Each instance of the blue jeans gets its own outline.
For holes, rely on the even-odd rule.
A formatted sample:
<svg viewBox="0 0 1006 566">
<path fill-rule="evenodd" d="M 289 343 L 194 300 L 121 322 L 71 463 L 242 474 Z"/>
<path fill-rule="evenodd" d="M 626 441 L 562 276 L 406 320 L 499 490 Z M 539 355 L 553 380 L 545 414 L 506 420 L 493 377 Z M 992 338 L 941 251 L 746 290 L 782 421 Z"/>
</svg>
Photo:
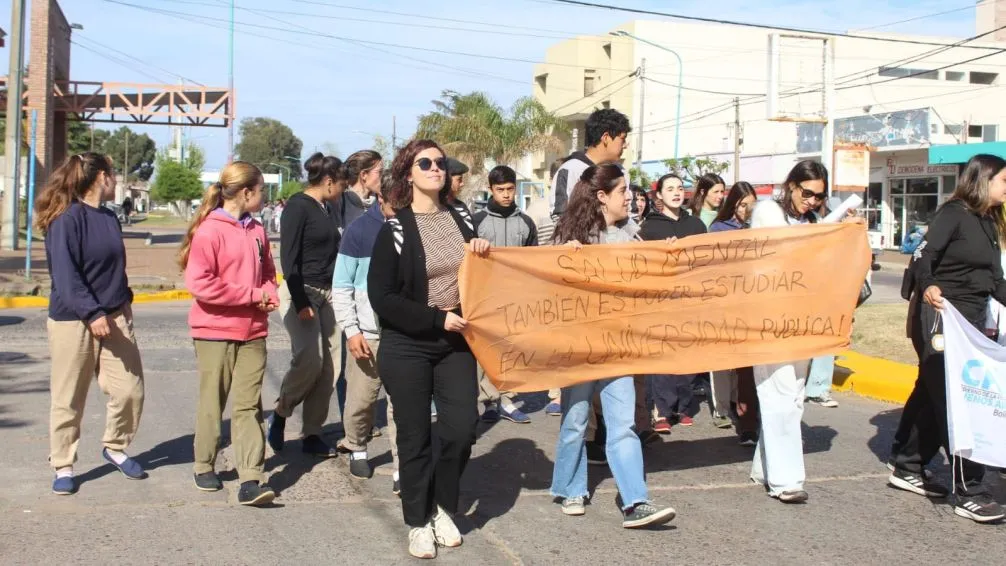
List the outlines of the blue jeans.
<svg viewBox="0 0 1006 566">
<path fill-rule="evenodd" d="M 584 438 L 594 393 L 600 390 L 603 417 L 607 429 L 606 444 L 606 454 L 609 466 L 622 499 L 623 509 L 627 510 L 648 500 L 647 487 L 645 482 L 641 444 L 633 428 L 634 424 L 635 394 L 633 378 L 630 376 L 589 382 L 563 388 L 561 396 L 562 420 L 558 438 L 551 490 L 553 496 L 567 499 L 588 496 L 586 447 Z"/>
<path fill-rule="evenodd" d="M 833 380 L 835 365 L 835 357 L 831 355 L 813 358 L 811 361 L 810 369 L 807 381 L 806 394 L 807 398 L 814 398 L 827 396 L 831 389 Z"/>
</svg>

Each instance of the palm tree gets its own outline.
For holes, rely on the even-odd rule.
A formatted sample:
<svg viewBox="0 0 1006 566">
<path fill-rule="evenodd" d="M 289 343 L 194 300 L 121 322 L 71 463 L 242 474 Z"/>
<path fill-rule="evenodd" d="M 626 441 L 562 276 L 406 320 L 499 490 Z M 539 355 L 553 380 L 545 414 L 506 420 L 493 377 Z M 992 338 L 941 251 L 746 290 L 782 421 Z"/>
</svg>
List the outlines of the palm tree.
<svg viewBox="0 0 1006 566">
<path fill-rule="evenodd" d="M 499 164 L 513 164 L 528 154 L 544 150 L 562 151 L 563 146 L 559 135 L 569 132 L 569 125 L 562 119 L 552 114 L 534 97 L 523 97 L 517 100 L 507 112 L 483 92 L 463 94 L 450 90 L 444 90 L 440 100 L 433 101 L 436 110 L 419 117 L 416 137 L 433 139 L 442 146 L 447 153 L 467 163 L 473 175 L 481 175 L 487 159 Z"/>
</svg>

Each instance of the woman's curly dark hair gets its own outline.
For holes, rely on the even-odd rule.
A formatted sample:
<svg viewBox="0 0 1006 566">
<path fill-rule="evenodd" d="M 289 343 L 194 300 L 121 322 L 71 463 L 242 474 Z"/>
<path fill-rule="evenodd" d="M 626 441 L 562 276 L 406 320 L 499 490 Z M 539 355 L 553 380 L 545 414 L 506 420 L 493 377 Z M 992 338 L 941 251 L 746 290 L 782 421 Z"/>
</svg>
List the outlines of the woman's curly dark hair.
<svg viewBox="0 0 1006 566">
<path fill-rule="evenodd" d="M 616 189 L 620 181 L 624 181 L 624 173 L 617 164 L 605 164 L 586 168 L 571 194 L 565 211 L 557 223 L 552 240 L 556 245 L 575 240 L 587 245 L 607 228 L 601 208 L 601 203 L 597 197 L 597 192 L 602 191 L 609 194 Z"/>
<path fill-rule="evenodd" d="M 399 150 L 394 159 L 391 168 L 392 185 L 390 194 L 392 206 L 395 210 L 411 206 L 413 199 L 413 186 L 407 181 L 417 155 L 427 149 L 436 148 L 446 159 L 447 155 L 436 142 L 426 139 L 413 139 L 406 146 Z M 445 181 L 438 194 L 440 204 L 448 206 L 447 198 L 450 193 L 451 183 L 451 177 L 445 169 L 444 173 Z"/>
</svg>

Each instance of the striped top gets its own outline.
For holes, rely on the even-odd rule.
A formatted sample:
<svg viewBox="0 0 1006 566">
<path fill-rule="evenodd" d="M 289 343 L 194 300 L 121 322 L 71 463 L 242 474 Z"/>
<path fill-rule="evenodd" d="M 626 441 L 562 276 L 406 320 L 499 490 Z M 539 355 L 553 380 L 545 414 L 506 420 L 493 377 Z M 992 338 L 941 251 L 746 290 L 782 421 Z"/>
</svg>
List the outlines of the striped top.
<svg viewBox="0 0 1006 566">
<path fill-rule="evenodd" d="M 428 283 L 428 305 L 443 310 L 452 310 L 460 306 L 460 298 L 458 282 L 459 269 L 465 253 L 465 240 L 456 222 L 447 210 L 435 212 L 415 214 L 424 252 Z"/>
</svg>

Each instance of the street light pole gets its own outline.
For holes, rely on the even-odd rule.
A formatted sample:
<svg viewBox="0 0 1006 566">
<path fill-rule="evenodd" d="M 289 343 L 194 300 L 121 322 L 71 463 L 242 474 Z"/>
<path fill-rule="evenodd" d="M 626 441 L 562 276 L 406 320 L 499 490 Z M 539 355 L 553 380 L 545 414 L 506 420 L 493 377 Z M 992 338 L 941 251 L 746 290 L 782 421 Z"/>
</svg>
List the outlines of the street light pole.
<svg viewBox="0 0 1006 566">
<path fill-rule="evenodd" d="M 17 250 L 19 243 L 19 197 L 21 172 L 20 167 L 22 135 L 22 124 L 24 53 L 24 37 L 26 0 L 14 0 L 12 6 L 12 23 L 11 27 L 9 69 L 7 85 L 5 153 L 6 159 L 5 188 L 3 198 L 3 218 L 0 230 L 3 239 L 1 248 L 9 250 Z"/>
<path fill-rule="evenodd" d="M 235 21 L 235 0 L 231 0 L 230 5 L 230 25 L 229 48 L 229 95 L 230 99 L 229 103 L 230 113 L 231 114 L 228 125 L 228 163 L 233 162 L 234 144 L 234 80 L 234 43 Z"/>
<path fill-rule="evenodd" d="M 674 50 L 650 41 L 641 38 L 623 30 L 619 30 L 614 32 L 610 32 L 610 35 L 617 36 L 628 37 L 638 41 L 668 52 L 675 56 L 678 62 L 677 102 L 675 126 L 674 158 L 678 160 L 679 154 L 680 126 L 683 76 L 683 63 L 679 54 Z"/>
</svg>

